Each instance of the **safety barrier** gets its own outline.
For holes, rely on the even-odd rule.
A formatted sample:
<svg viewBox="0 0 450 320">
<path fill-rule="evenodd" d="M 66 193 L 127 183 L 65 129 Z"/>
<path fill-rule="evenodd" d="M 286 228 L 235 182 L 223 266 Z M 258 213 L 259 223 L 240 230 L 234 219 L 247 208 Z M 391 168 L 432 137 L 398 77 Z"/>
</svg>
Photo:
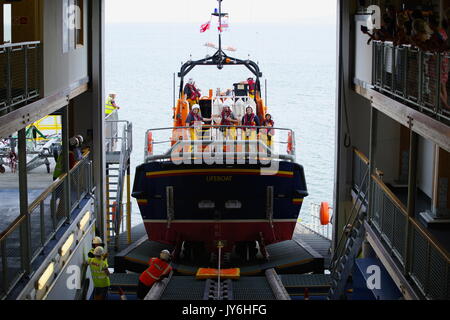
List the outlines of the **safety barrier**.
<svg viewBox="0 0 450 320">
<path fill-rule="evenodd" d="M 447 107 L 450 102 L 449 97 L 444 94 L 450 90 L 450 85 L 448 79 L 450 53 L 436 53 L 426 52 L 409 45 L 395 46 L 390 42 L 385 42 L 375 41 L 373 44 L 373 61 L 372 84 L 378 90 L 389 95 L 398 100 L 408 104 L 422 112 L 439 120 L 447 122 L 450 121 L 450 108 Z"/>
<path fill-rule="evenodd" d="M 119 134 L 118 121 L 118 114 L 117 109 L 110 114 L 105 116 L 105 148 L 106 152 L 110 152 L 114 150 L 116 146 L 117 141 L 116 137 L 117 138 Z"/>
<path fill-rule="evenodd" d="M 124 225 L 124 219 L 126 211 L 126 229 L 129 241 L 131 241 L 131 202 L 129 196 L 129 176 L 127 178 L 127 172 L 129 174 L 130 158 L 133 146 L 132 138 L 132 123 L 124 120 L 114 120 L 110 117 L 117 113 L 113 112 L 106 120 L 107 132 L 105 140 L 106 144 L 107 168 L 106 177 L 108 194 L 106 198 L 108 210 L 107 221 L 108 237 L 109 241 L 116 240 L 115 246 L 118 248 L 119 242 L 119 236 L 121 229 L 125 232 Z M 127 183 L 128 192 L 126 202 L 123 201 L 123 195 L 125 188 L 125 183 Z"/>
<path fill-rule="evenodd" d="M 249 152 L 249 150 L 253 150 L 249 145 L 256 146 L 253 153 L 263 156 L 269 152 L 270 155 L 294 161 L 296 152 L 296 147 L 295 134 L 292 130 L 283 128 L 273 128 L 249 126 L 231 126 L 209 125 L 201 125 L 192 127 L 162 128 L 148 130 L 145 137 L 144 161 L 165 160 L 171 156 L 171 152 L 176 144 L 180 147 L 184 157 L 188 153 L 195 157 L 201 156 L 203 152 L 212 152 L 212 150 L 208 150 L 207 146 L 218 148 L 226 156 L 234 155 L 239 156 Z"/>
<path fill-rule="evenodd" d="M 23 103 L 39 97 L 41 83 L 42 73 L 41 69 L 42 65 L 42 61 L 41 46 L 40 42 L 24 42 L 10 44 L 0 45 L 0 64 L 1 68 L 0 79 L 0 116 L 4 115 L 18 108 Z"/>
<path fill-rule="evenodd" d="M 366 156 L 354 147 L 353 158 L 353 173 L 352 178 L 353 182 L 352 184 L 355 189 L 355 193 L 359 193 L 360 191 L 364 194 L 366 194 L 368 190 L 367 180 L 364 180 L 364 176 L 368 169 L 369 161 Z"/>
<path fill-rule="evenodd" d="M 373 175 L 372 178 L 372 198 L 371 210 L 369 212 L 369 218 L 373 225 L 380 235 L 393 255 L 397 257 L 398 261 L 402 266 L 406 265 L 407 224 L 407 211 L 405 207 L 381 180 L 377 176 Z"/>
<path fill-rule="evenodd" d="M 312 203 L 310 207 L 310 213 L 307 219 L 301 219 L 300 224 L 308 229 L 313 232 L 320 235 L 329 240 L 333 239 L 332 238 L 332 232 L 333 226 L 331 222 L 333 213 L 333 208 L 329 208 L 330 218 L 330 223 L 326 225 L 322 225 L 320 213 L 321 209 L 321 204 Z"/>
<path fill-rule="evenodd" d="M 381 240 L 384 246 L 404 273 L 405 277 L 411 281 L 426 299 L 446 300 L 450 299 L 450 254 L 439 243 L 429 231 L 412 217 L 408 216 L 407 208 L 380 178 L 376 175 L 372 175 L 370 192 L 368 222 Z M 368 163 L 366 157 L 360 152 L 354 153 L 364 163 Z M 358 174 L 358 170 L 354 168 L 353 173 Z M 354 190 L 360 187 L 354 184 Z M 355 177 L 353 181 L 361 181 Z M 361 163 L 355 161 L 356 166 Z"/>
<path fill-rule="evenodd" d="M 44 248 L 55 235 L 61 227 L 70 217 L 70 213 L 93 188 L 92 173 L 92 164 L 89 158 L 90 154 L 88 153 L 70 170 L 69 174 L 63 174 L 48 187 L 28 208 L 28 213 L 17 218 L 4 232 L 0 234 L 0 297 L 8 292 L 26 272 L 30 267 L 31 263 L 42 253 Z M 69 211 L 66 210 L 67 206 L 66 201 L 70 202 Z M 65 188 L 69 185 L 69 193 Z"/>
</svg>

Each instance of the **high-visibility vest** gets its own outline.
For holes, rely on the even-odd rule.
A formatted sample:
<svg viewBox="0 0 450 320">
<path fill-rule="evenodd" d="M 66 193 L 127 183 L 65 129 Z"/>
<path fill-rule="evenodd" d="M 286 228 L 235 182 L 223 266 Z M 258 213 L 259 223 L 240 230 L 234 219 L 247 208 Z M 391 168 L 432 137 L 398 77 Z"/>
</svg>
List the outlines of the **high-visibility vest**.
<svg viewBox="0 0 450 320">
<path fill-rule="evenodd" d="M 116 109 L 113 104 L 114 100 L 112 98 L 108 96 L 105 106 L 105 114 L 108 115 L 114 112 Z"/>
<path fill-rule="evenodd" d="M 106 259 L 100 259 L 96 257 L 92 258 L 88 258 L 88 263 L 90 267 L 93 281 L 94 285 L 94 287 L 99 288 L 109 287 L 110 285 L 110 281 L 109 277 L 105 272 L 104 270 L 108 268 L 108 263 Z"/>
<path fill-rule="evenodd" d="M 152 258 L 149 263 L 150 266 L 140 275 L 139 280 L 144 284 L 149 287 L 153 285 L 155 282 L 160 280 L 161 276 L 168 274 L 172 269 L 172 267 L 166 262 L 158 258 Z"/>
<path fill-rule="evenodd" d="M 63 172 L 63 159 L 62 154 L 59 154 L 59 155 L 56 162 L 55 169 L 54 167 L 53 179 L 55 179 L 55 180 L 61 176 Z"/>
</svg>

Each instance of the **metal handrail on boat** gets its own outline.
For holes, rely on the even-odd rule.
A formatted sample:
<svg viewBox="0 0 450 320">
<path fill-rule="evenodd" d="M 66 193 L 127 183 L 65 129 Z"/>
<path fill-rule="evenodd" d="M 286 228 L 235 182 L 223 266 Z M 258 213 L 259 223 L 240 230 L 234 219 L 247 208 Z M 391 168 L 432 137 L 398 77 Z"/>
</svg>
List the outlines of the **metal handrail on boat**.
<svg viewBox="0 0 450 320">
<path fill-rule="evenodd" d="M 261 160 L 266 159 L 271 160 L 278 159 L 288 161 L 295 161 L 295 157 L 293 155 L 273 154 L 270 148 L 261 141 L 252 141 L 238 140 L 228 141 L 224 145 L 220 143 L 222 141 L 206 140 L 195 140 L 185 141 L 177 141 L 165 154 L 150 156 L 146 156 L 145 160 L 147 162 L 174 158 L 174 153 L 181 153 L 185 154 L 187 153 L 193 158 L 200 158 L 205 157 L 206 152 L 202 151 L 190 151 L 186 152 L 182 150 L 186 147 L 209 146 L 217 144 L 220 147 L 234 146 L 234 144 L 244 146 L 248 145 L 250 148 L 254 147 L 255 151 L 260 147 L 265 151 L 255 152 L 237 152 L 233 151 L 229 152 L 224 152 L 223 149 L 218 152 L 210 152 L 211 159 L 217 158 L 217 155 L 227 158 L 231 156 L 234 158 L 243 159 L 247 158 L 252 159 L 256 158 Z M 183 154 L 179 158 L 184 159 Z"/>
<path fill-rule="evenodd" d="M 262 158 L 279 159 L 289 161 L 295 161 L 295 134 L 291 129 L 266 127 L 260 126 L 232 126 L 210 125 L 192 126 L 159 128 L 147 130 L 145 143 L 144 158 L 145 161 L 154 161 L 168 159 L 176 148 L 194 146 L 213 146 L 218 147 L 220 144 L 224 146 L 254 146 L 256 145 L 258 152 L 247 151 L 243 152 L 233 148 L 229 151 L 225 150 L 217 153 L 226 156 L 246 157 L 255 156 Z M 197 152 L 191 150 L 184 150 L 184 154 L 188 154 L 192 157 L 198 157 L 205 153 L 203 151 Z M 170 137 L 164 136 L 159 139 L 155 135 L 162 132 L 170 132 Z M 286 152 L 278 152 L 280 145 L 286 145 Z M 269 130 L 273 133 L 270 137 L 264 133 Z M 158 152 L 153 151 L 153 147 L 158 148 Z M 285 135 L 285 140 L 279 138 Z M 212 152 L 208 148 L 205 152 Z M 251 132 L 248 137 L 246 133 Z"/>
</svg>

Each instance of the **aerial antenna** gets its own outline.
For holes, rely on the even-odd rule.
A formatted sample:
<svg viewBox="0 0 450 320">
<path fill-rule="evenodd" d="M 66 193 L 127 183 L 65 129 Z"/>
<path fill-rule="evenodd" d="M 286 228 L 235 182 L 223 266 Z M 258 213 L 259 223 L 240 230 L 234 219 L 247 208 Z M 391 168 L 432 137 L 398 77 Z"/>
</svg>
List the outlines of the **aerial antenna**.
<svg viewBox="0 0 450 320">
<path fill-rule="evenodd" d="M 222 69 L 223 67 L 223 58 L 225 55 L 222 49 L 222 41 L 221 37 L 222 31 L 222 17 L 223 17 L 227 15 L 226 13 L 222 13 L 222 7 L 221 9 L 222 1 L 224 0 L 217 0 L 219 4 L 218 9 L 218 13 L 216 8 L 215 12 L 211 15 L 216 16 L 218 16 L 219 21 L 219 25 L 218 29 L 219 33 L 219 44 L 217 53 L 219 57 L 219 61 L 217 65 L 218 69 Z"/>
</svg>

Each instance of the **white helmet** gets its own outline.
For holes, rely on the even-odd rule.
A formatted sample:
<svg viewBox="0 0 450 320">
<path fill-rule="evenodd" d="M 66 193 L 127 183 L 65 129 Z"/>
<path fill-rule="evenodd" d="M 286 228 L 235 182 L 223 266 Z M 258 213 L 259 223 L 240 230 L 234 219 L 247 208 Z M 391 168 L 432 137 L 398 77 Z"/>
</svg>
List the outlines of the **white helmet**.
<svg viewBox="0 0 450 320">
<path fill-rule="evenodd" d="M 97 236 L 97 237 L 94 238 L 92 242 L 92 244 L 96 245 L 97 244 L 102 244 L 103 242 L 101 238 Z"/>
<path fill-rule="evenodd" d="M 95 257 L 96 256 L 100 256 L 104 255 L 105 251 L 103 247 L 99 246 L 95 248 L 93 253 Z"/>
<path fill-rule="evenodd" d="M 194 104 L 196 105 L 193 105 L 192 110 L 197 109 L 201 110 L 200 109 L 200 106 L 198 104 Z"/>
<path fill-rule="evenodd" d="M 169 260 L 171 255 L 169 251 L 167 250 L 162 250 L 160 253 L 160 259 L 167 261 Z"/>
<path fill-rule="evenodd" d="M 227 107 L 231 108 L 231 104 L 229 100 L 227 98 L 223 103 L 223 108 Z"/>
<path fill-rule="evenodd" d="M 75 147 L 79 146 L 79 141 L 77 137 L 73 137 L 69 139 L 69 145 Z"/>
<path fill-rule="evenodd" d="M 117 92 L 113 91 L 112 90 L 109 94 L 109 96 L 117 95 Z"/>
<path fill-rule="evenodd" d="M 76 136 L 76 137 L 79 141 L 80 146 L 82 143 L 83 145 L 84 140 L 83 136 L 79 134 L 77 135 Z"/>
</svg>

